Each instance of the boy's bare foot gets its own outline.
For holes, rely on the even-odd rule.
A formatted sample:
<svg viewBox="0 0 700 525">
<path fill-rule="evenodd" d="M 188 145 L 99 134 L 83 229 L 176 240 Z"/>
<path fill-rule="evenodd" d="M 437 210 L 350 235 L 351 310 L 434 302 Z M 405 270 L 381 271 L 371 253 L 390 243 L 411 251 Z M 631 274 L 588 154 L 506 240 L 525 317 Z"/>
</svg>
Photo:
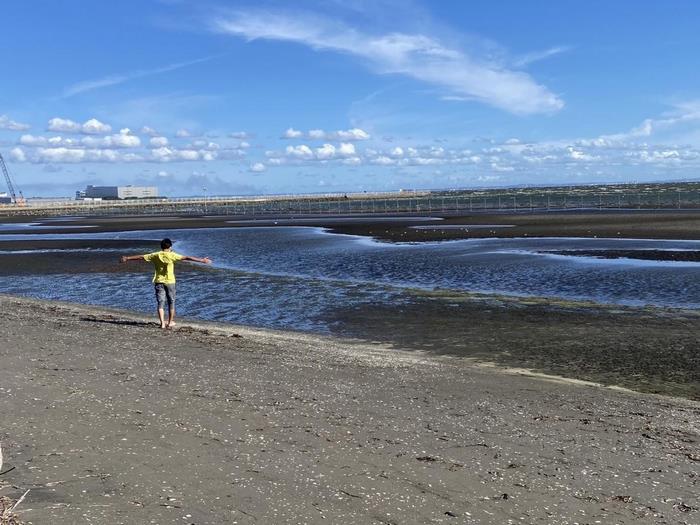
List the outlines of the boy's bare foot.
<svg viewBox="0 0 700 525">
<path fill-rule="evenodd" d="M 166 324 L 162 323 L 160 325 L 161 330 L 162 329 L 166 329 L 168 326 Z"/>
<path fill-rule="evenodd" d="M 171 329 L 175 327 L 176 325 L 176 324 L 173 320 L 166 325 L 166 328 Z"/>
</svg>

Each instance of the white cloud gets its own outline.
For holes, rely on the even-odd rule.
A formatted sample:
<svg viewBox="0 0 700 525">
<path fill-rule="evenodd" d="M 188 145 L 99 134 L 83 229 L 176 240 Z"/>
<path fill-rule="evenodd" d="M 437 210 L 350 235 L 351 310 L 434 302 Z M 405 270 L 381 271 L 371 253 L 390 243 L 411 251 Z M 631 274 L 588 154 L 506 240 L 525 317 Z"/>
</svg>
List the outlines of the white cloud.
<svg viewBox="0 0 700 525">
<path fill-rule="evenodd" d="M 124 128 L 117 134 L 98 138 L 94 137 L 85 137 L 80 141 L 83 146 L 90 148 L 137 148 L 141 146 L 141 142 L 140 138 L 132 134 L 128 128 Z"/>
<path fill-rule="evenodd" d="M 251 136 L 249 133 L 240 131 L 238 132 L 233 132 L 229 134 L 230 139 L 231 138 L 243 140 L 249 139 Z"/>
<path fill-rule="evenodd" d="M 310 159 L 314 157 L 313 151 L 306 145 L 301 145 L 297 146 L 287 146 L 285 150 L 287 155 L 294 158 L 303 159 Z"/>
<path fill-rule="evenodd" d="M 543 60 L 556 55 L 564 53 L 570 50 L 570 47 L 566 46 L 557 46 L 541 51 L 533 52 L 522 55 L 522 56 L 514 61 L 513 66 L 520 68 L 525 67 L 535 62 Z"/>
<path fill-rule="evenodd" d="M 491 163 L 491 168 L 493 171 L 500 172 L 512 172 L 516 169 L 512 166 L 507 166 L 501 165 L 497 163 Z"/>
<path fill-rule="evenodd" d="M 69 119 L 65 119 L 57 117 L 49 120 L 47 127 L 47 131 L 60 132 L 76 133 L 80 133 L 82 128 L 80 124 Z"/>
<path fill-rule="evenodd" d="M 133 153 L 124 153 L 111 149 L 100 149 L 70 148 L 61 146 L 59 147 L 40 147 L 32 149 L 29 153 L 22 150 L 22 153 L 16 152 L 17 156 L 23 158 L 23 161 L 37 163 L 68 163 L 97 162 L 102 163 L 135 162 L 144 160 L 141 156 Z M 19 150 L 22 148 L 15 148 Z"/>
<path fill-rule="evenodd" d="M 96 119 L 92 118 L 87 121 L 82 125 L 81 129 L 82 133 L 89 134 L 107 134 L 111 132 L 112 128 L 107 124 L 103 123 Z"/>
<path fill-rule="evenodd" d="M 523 72 L 509 70 L 485 57 L 472 57 L 468 52 L 445 46 L 436 38 L 423 34 L 390 33 L 376 35 L 367 33 L 340 22 L 296 10 L 289 14 L 262 9 L 256 10 L 250 9 L 236 11 L 213 20 L 211 25 L 213 30 L 250 40 L 261 39 L 296 42 L 321 51 L 332 51 L 353 55 L 364 59 L 369 67 L 381 73 L 404 75 L 426 83 L 438 86 L 452 96 L 482 102 L 518 114 L 548 113 L 560 110 L 564 104 L 558 96 Z"/>
<path fill-rule="evenodd" d="M 386 156 L 380 156 L 372 159 L 369 161 L 373 164 L 387 166 L 395 164 L 396 162 L 395 160 L 390 158 Z"/>
<path fill-rule="evenodd" d="M 199 161 L 197 160 L 208 161 L 214 161 L 217 157 L 216 152 L 203 150 L 187 149 L 181 149 L 169 147 L 152 148 L 150 160 L 158 162 Z"/>
<path fill-rule="evenodd" d="M 261 173 L 265 171 L 267 167 L 262 163 L 258 162 L 253 164 L 252 164 L 249 169 L 250 172 L 257 173 Z"/>
<path fill-rule="evenodd" d="M 367 140 L 371 137 L 367 132 L 361 129 L 357 128 L 347 130 L 343 131 L 344 130 L 337 131 L 332 134 L 331 138 L 336 138 L 340 140 L 353 141 Z"/>
<path fill-rule="evenodd" d="M 192 136 L 192 135 L 189 130 L 185 129 L 178 129 L 176 133 L 176 137 L 181 138 L 187 138 Z"/>
<path fill-rule="evenodd" d="M 156 136 L 160 135 L 155 129 L 148 126 L 143 126 L 140 131 L 142 134 L 150 136 Z"/>
<path fill-rule="evenodd" d="M 325 144 L 321 147 L 316 149 L 316 158 L 320 160 L 329 160 L 335 158 L 336 149 L 333 145 L 329 144 Z"/>
<path fill-rule="evenodd" d="M 577 161 L 592 161 L 597 160 L 600 158 L 583 152 L 572 147 L 568 147 L 568 153 L 570 158 Z"/>
<path fill-rule="evenodd" d="M 290 128 L 283 133 L 282 138 L 289 139 L 293 139 L 305 137 L 311 140 L 324 140 L 357 141 L 368 140 L 370 137 L 369 133 L 361 129 L 357 128 L 327 132 L 322 129 L 315 129 L 309 130 L 306 134 L 298 129 Z"/>
<path fill-rule="evenodd" d="M 155 136 L 150 138 L 149 143 L 150 146 L 156 148 L 164 147 L 168 145 L 169 144 L 169 140 L 165 137 L 159 136 Z"/>
<path fill-rule="evenodd" d="M 284 133 L 281 138 L 288 139 L 294 139 L 299 138 L 303 136 L 303 132 L 296 130 L 293 128 L 288 128 Z"/>
<path fill-rule="evenodd" d="M 122 133 L 104 137 L 96 137 L 90 136 L 80 139 L 66 138 L 59 136 L 48 137 L 26 134 L 21 136 L 18 142 L 23 146 L 32 147 L 71 148 L 76 148 L 80 149 L 87 148 L 93 149 L 108 148 L 136 148 L 142 146 L 139 137 L 129 134 L 122 129 Z"/>
<path fill-rule="evenodd" d="M 36 136 L 29 134 L 25 134 L 20 137 L 18 142 L 23 145 L 31 147 L 41 146 L 46 145 L 48 141 L 47 141 L 46 137 L 40 136 Z"/>
<path fill-rule="evenodd" d="M 355 157 L 357 153 L 356 154 L 356 149 L 354 144 L 348 143 L 341 143 L 339 147 L 337 148 L 337 152 L 338 156 L 343 157 Z"/>
<path fill-rule="evenodd" d="M 19 147 L 14 147 L 10 152 L 10 158 L 13 160 L 17 162 L 26 162 L 27 158 L 25 152 Z"/>
<path fill-rule="evenodd" d="M 191 149 L 212 151 L 216 151 L 222 148 L 218 143 L 209 141 L 203 139 L 199 139 L 193 141 L 184 148 L 187 149 Z"/>
<path fill-rule="evenodd" d="M 49 120 L 47 127 L 47 131 L 67 133 L 100 134 L 107 134 L 111 132 L 112 128 L 107 124 L 105 124 L 94 118 L 88 120 L 84 123 L 82 125 L 77 122 L 67 119 L 57 117 Z"/>
<path fill-rule="evenodd" d="M 31 126 L 27 124 L 20 123 L 11 119 L 6 115 L 0 115 L 0 129 L 3 129 L 15 131 L 23 131 L 27 130 L 31 128 Z"/>
</svg>

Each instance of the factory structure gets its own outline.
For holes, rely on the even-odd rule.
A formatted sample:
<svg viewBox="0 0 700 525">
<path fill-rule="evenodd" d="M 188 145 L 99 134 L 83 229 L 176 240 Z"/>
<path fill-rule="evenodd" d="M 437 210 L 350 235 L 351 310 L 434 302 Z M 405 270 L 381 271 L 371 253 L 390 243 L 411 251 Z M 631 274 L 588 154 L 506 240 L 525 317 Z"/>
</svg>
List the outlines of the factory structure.
<svg viewBox="0 0 700 525">
<path fill-rule="evenodd" d="M 91 201 L 114 200 L 149 199 L 158 198 L 158 189 L 154 186 L 98 186 L 88 185 L 85 190 L 80 190 L 76 192 L 76 200 Z"/>
</svg>

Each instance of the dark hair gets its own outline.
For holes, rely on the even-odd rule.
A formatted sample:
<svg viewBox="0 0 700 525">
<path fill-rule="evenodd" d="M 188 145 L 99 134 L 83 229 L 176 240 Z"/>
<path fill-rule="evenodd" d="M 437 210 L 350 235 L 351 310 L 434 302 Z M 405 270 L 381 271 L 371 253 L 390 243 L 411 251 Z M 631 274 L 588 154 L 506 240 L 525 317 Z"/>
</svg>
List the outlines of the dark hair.
<svg viewBox="0 0 700 525">
<path fill-rule="evenodd" d="M 160 244 L 162 250 L 165 250 L 171 248 L 173 243 L 172 242 L 169 238 L 166 238 L 162 240 Z"/>
</svg>

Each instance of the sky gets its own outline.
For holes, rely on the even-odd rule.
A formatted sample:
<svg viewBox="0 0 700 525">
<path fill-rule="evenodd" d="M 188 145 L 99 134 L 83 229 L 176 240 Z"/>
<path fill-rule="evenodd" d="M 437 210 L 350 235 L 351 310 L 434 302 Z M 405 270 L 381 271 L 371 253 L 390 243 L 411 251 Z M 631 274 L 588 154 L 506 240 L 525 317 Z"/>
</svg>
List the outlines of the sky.
<svg viewBox="0 0 700 525">
<path fill-rule="evenodd" d="M 121 0 L 117 2 L 10 0 L 3 2 L 3 30 L 0 34 L 3 68 L 0 90 L 0 150 L 16 184 L 26 196 L 70 196 L 87 185 L 156 185 L 165 196 L 312 193 L 690 180 L 700 180 L 700 30 L 700 3 L 693 0 L 654 2 L 589 0 L 537 2 L 507 1 L 347 0 L 245 1 L 223 0 Z"/>
</svg>

